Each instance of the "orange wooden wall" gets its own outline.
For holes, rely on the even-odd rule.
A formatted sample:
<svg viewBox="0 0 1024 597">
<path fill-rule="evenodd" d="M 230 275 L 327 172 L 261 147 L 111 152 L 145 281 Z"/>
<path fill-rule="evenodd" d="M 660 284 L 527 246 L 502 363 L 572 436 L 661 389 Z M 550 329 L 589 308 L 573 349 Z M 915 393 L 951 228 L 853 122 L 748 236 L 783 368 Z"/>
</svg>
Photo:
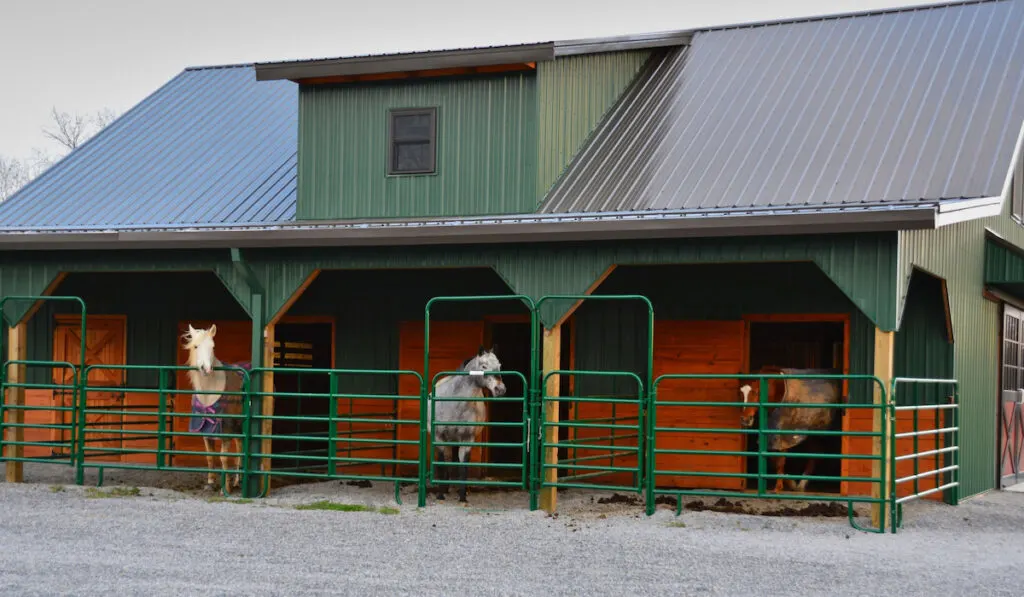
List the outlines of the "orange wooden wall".
<svg viewBox="0 0 1024 597">
<path fill-rule="evenodd" d="M 429 386 L 434 375 L 439 372 L 457 370 L 464 360 L 476 354 L 483 341 L 484 325 L 483 321 L 431 321 L 429 377 L 423 381 Z M 422 371 L 424 360 L 423 322 L 413 321 L 400 323 L 400 343 L 399 368 L 405 370 Z M 419 420 L 419 402 L 402 400 L 399 405 L 399 418 L 405 420 Z M 403 396 L 412 396 L 420 393 L 417 381 L 412 376 L 401 376 L 398 393 Z M 402 440 L 417 440 L 419 436 L 419 425 L 399 425 L 398 438 Z M 399 450 L 399 459 L 412 460 L 418 458 L 418 445 L 402 445 Z M 479 448 L 474 448 L 470 455 L 470 462 L 480 462 L 481 454 Z M 415 474 L 415 467 L 406 466 L 401 469 L 403 475 Z"/>
</svg>

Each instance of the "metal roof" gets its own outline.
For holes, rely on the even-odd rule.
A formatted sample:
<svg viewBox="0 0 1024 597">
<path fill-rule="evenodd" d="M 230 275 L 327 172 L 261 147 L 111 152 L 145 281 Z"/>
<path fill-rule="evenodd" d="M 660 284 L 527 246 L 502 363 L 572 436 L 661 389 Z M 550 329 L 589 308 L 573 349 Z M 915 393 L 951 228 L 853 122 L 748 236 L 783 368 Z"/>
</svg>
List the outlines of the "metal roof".
<svg viewBox="0 0 1024 597">
<path fill-rule="evenodd" d="M 668 31 L 662 32 L 531 43 L 409 52 L 374 54 L 340 57 L 256 63 L 256 75 L 259 80 L 298 80 L 310 78 L 359 75 L 425 70 L 476 67 L 526 62 L 540 62 L 553 60 L 559 57 L 606 52 L 678 46 L 689 42 L 691 35 L 689 31 Z"/>
<path fill-rule="evenodd" d="M 908 203 L 1001 196 L 1024 119 L 1024 0 L 989 0 L 857 15 L 695 32 L 690 46 L 660 53 L 637 79 L 567 169 L 541 206 L 542 213 L 648 210 L 748 210 L 752 208 L 805 208 Z"/>
<path fill-rule="evenodd" d="M 0 208 L 0 230 L 27 229 L 38 231 L 117 227 L 126 228 L 153 225 L 254 224 L 294 219 L 296 198 L 298 86 L 290 82 L 256 83 L 252 65 L 185 70 L 2 204 Z"/>
</svg>

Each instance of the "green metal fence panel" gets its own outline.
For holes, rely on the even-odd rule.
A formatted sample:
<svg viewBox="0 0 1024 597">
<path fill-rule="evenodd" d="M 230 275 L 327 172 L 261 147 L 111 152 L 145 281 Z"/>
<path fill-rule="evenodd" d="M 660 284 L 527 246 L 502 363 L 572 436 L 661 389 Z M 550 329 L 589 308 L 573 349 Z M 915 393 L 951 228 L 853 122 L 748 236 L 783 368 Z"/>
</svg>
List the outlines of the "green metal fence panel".
<svg viewBox="0 0 1024 597">
<path fill-rule="evenodd" d="M 73 465 L 77 455 L 74 447 L 78 431 L 76 410 L 79 381 L 78 376 L 84 370 L 86 361 L 86 337 L 87 306 L 79 296 L 8 295 L 0 298 L 0 316 L 6 321 L 6 305 L 10 302 L 69 302 L 78 305 L 80 314 L 80 363 L 74 366 L 70 363 L 45 360 L 7 360 L 7 345 L 0 338 L 0 349 L 4 363 L 0 373 L 0 458 L 7 461 L 54 462 Z M 48 390 L 55 393 L 51 406 L 8 404 L 9 389 L 33 389 Z M 62 370 L 61 382 L 45 383 L 27 383 L 28 375 L 15 382 L 10 381 L 10 367 L 23 367 L 27 370 L 50 370 L 52 379 L 54 374 Z M 59 437 L 50 441 L 28 441 L 7 438 L 9 431 L 23 431 L 48 431 Z M 47 412 L 51 413 L 51 423 L 25 423 L 24 418 L 27 413 Z M 24 456 L 25 447 L 51 448 L 51 456 Z M 60 406 L 55 405 L 59 394 Z"/>
<path fill-rule="evenodd" d="M 648 440 L 647 444 L 649 471 L 646 488 L 646 507 L 648 515 L 654 514 L 656 495 L 674 495 L 677 500 L 677 513 L 681 512 L 682 495 L 696 496 L 786 499 L 847 502 L 850 524 L 858 528 L 854 518 L 854 503 L 884 504 L 886 471 L 889 464 L 883 440 L 880 454 L 846 454 L 800 453 L 801 457 L 827 459 L 846 459 L 869 460 L 879 463 L 877 476 L 864 477 L 858 476 L 792 475 L 767 473 L 767 458 L 791 455 L 786 452 L 775 452 L 768 449 L 769 435 L 800 435 L 824 437 L 884 438 L 889 416 L 886 405 L 884 384 L 875 376 L 861 375 L 675 374 L 663 374 L 655 380 L 650 394 L 651 406 L 648 418 Z M 870 409 L 878 412 L 883 419 L 882 431 L 843 431 L 800 429 L 772 430 L 769 424 L 769 410 L 779 408 L 781 403 L 768 402 L 768 380 L 784 380 L 788 379 L 829 380 L 844 381 L 861 380 L 877 384 L 883 398 L 879 404 L 857 404 L 785 403 L 784 408 Z M 671 379 L 686 380 L 708 380 L 721 379 L 758 381 L 760 391 L 757 402 L 658 401 L 657 392 L 662 383 Z M 695 408 L 708 406 L 740 409 L 757 408 L 757 429 L 663 426 L 658 422 L 659 410 L 663 408 Z M 658 448 L 657 439 L 673 433 L 738 434 L 755 436 L 759 445 L 757 451 L 686 450 Z M 757 473 L 719 473 L 703 471 L 662 469 L 658 465 L 658 455 L 729 456 L 757 457 Z M 830 481 L 868 483 L 878 486 L 878 497 L 847 495 L 825 496 L 808 494 L 802 491 L 782 493 L 768 491 L 768 481 L 788 480 L 799 481 Z M 695 476 L 741 478 L 757 480 L 756 492 L 698 489 L 658 488 L 658 477 Z M 883 519 L 878 529 L 871 529 L 877 533 L 884 533 L 886 523 Z"/>
<path fill-rule="evenodd" d="M 256 461 L 269 463 L 268 467 L 253 468 L 249 473 L 263 480 L 259 498 L 267 494 L 267 480 L 272 476 L 289 478 L 359 480 L 395 483 L 395 500 L 401 504 L 400 490 L 403 482 L 422 486 L 425 481 L 419 458 L 403 456 L 402 447 L 415 446 L 421 454 L 424 450 L 419 434 L 422 418 L 401 418 L 401 403 L 418 403 L 422 401 L 423 379 L 419 372 L 408 370 L 329 369 L 265 367 L 252 369 L 253 376 L 269 373 L 296 375 L 300 377 L 323 375 L 329 378 L 328 392 L 284 392 L 268 389 L 250 392 L 253 398 L 272 396 L 276 399 L 289 398 L 299 402 L 298 415 L 252 413 L 250 419 L 260 423 L 251 438 L 258 447 L 265 439 L 274 442 L 298 440 L 318 446 L 301 452 L 255 449 L 250 456 Z M 343 393 L 338 390 L 341 379 L 350 376 L 365 377 L 369 376 L 410 377 L 416 381 L 416 394 Z M 297 433 L 283 433 L 274 426 L 295 426 Z M 401 439 L 405 429 L 416 439 Z M 302 424 L 316 427 L 313 431 L 301 431 Z M 270 433 L 263 431 L 266 422 L 270 424 Z M 273 466 L 288 463 L 292 466 Z"/>
<path fill-rule="evenodd" d="M 890 392 L 892 399 L 891 412 L 893 447 L 891 454 L 891 529 L 894 534 L 903 524 L 903 504 L 942 492 L 946 502 L 955 506 L 959 501 L 960 482 L 959 407 L 959 382 L 954 379 L 940 379 L 897 377 L 892 380 Z M 952 392 L 945 402 L 933 400 L 935 388 L 945 388 Z M 899 476 L 899 464 L 903 462 L 909 462 L 913 465 L 911 474 Z M 911 430 L 900 432 L 899 421 L 911 420 Z M 901 440 L 910 440 L 911 450 L 900 450 Z M 935 486 L 927 489 L 921 487 L 922 480 L 928 480 Z M 931 439 L 932 446 L 920 446 L 923 438 Z M 901 487 L 910 484 L 905 496 L 899 496 Z M 906 388 L 897 403 L 896 396 L 901 386 Z M 922 471 L 920 467 L 929 465 L 929 469 Z"/>
<path fill-rule="evenodd" d="M 79 388 L 77 450 L 77 477 L 82 485 L 85 469 L 96 469 L 100 486 L 105 469 L 170 471 L 198 473 L 221 477 L 221 491 L 227 496 L 230 492 L 230 482 L 243 488 L 244 496 L 251 467 L 250 463 L 248 422 L 251 418 L 250 405 L 250 374 L 244 368 L 225 366 L 213 369 L 239 375 L 241 379 L 239 390 L 207 391 L 175 388 L 170 381 L 173 373 L 191 369 L 183 366 L 107 365 L 91 365 L 83 371 Z M 190 431 L 187 422 L 184 431 L 178 429 L 174 422 L 205 418 L 193 412 L 192 405 L 193 396 L 213 394 L 239 397 L 241 413 L 211 412 L 212 419 L 240 421 L 241 432 L 235 433 L 216 431 Z M 159 388 L 129 388 L 124 385 L 103 385 L 89 382 L 90 373 L 114 372 L 124 380 L 129 370 L 154 372 L 160 380 Z M 106 394 L 129 394 L 149 397 L 148 404 L 126 404 L 124 398 L 102 405 L 98 399 L 90 403 L 90 397 Z M 206 447 L 206 438 L 222 442 L 221 449 L 215 452 L 213 443 Z M 194 448 L 181 444 L 203 441 L 204 449 Z M 193 460 L 200 457 L 206 459 L 206 463 L 193 464 Z M 241 449 L 229 450 L 232 439 Z"/>
<path fill-rule="evenodd" d="M 548 378 L 557 375 L 601 377 L 621 377 L 631 380 L 636 386 L 635 395 L 616 397 L 578 396 L 552 396 L 543 391 L 541 413 L 547 412 L 543 407 L 550 403 L 571 402 L 578 406 L 583 404 L 608 408 L 611 416 L 581 418 L 577 417 L 566 421 L 549 421 L 542 413 L 540 425 L 540 455 L 550 448 L 571 450 L 572 457 L 552 463 L 537 462 L 541 488 L 568 488 L 631 491 L 641 494 L 644 475 L 644 439 L 645 387 L 639 376 L 631 372 L 553 370 L 545 373 L 542 386 L 546 389 Z M 564 441 L 548 442 L 545 430 L 552 429 L 566 429 L 571 437 Z M 611 483 L 599 483 L 594 480 L 624 474 L 631 475 L 631 484 Z M 570 475 L 556 475 L 553 481 L 545 480 L 547 470 L 570 470 Z M 617 409 L 626 410 L 625 414 L 618 414 Z"/>
<path fill-rule="evenodd" d="M 480 371 L 443 371 L 434 375 L 428 400 L 432 453 L 437 454 L 437 448 L 445 449 L 452 457 L 443 461 L 434 460 L 429 470 L 429 484 L 434 485 L 470 485 L 500 487 L 517 487 L 528 491 L 530 486 L 531 408 L 528 397 L 529 387 L 526 375 L 516 371 L 503 371 L 493 374 Z M 439 397 L 436 392 L 438 384 L 446 377 L 475 376 L 496 375 L 518 377 L 524 386 L 523 396 L 511 396 L 470 398 L 460 397 Z M 474 402 L 484 404 L 519 402 L 521 406 L 521 419 L 517 421 L 489 421 L 451 420 L 439 421 L 436 416 L 438 403 Z M 521 456 L 517 462 L 460 462 L 458 454 L 464 448 L 470 450 L 477 448 L 510 448 L 519 450 Z M 518 471 L 518 479 L 513 481 L 495 479 L 471 480 L 450 478 L 455 469 L 467 470 L 470 466 L 493 471 Z M 481 441 L 477 439 L 482 429 L 518 429 L 519 442 Z M 474 427 L 477 431 L 473 439 L 468 441 L 436 441 L 435 436 L 444 433 L 439 430 L 453 427 Z M 439 468 L 445 469 L 446 475 L 437 475 Z"/>
<path fill-rule="evenodd" d="M 17 462 L 43 462 L 73 466 L 75 459 L 75 436 L 77 428 L 75 421 L 75 398 L 78 388 L 78 367 L 68 362 L 13 360 L 4 362 L 3 367 L 4 373 L 0 374 L 0 396 L 7 396 L 10 390 L 19 388 L 25 390 L 42 390 L 53 394 L 49 404 L 9 404 L 0 398 L 0 461 Z M 58 378 L 62 381 L 47 383 L 32 383 L 24 381 L 11 381 L 6 372 L 11 367 L 24 367 L 28 370 L 42 370 L 49 373 L 51 379 Z M 9 430 L 21 429 L 28 438 L 19 440 L 8 437 Z M 21 447 L 22 456 L 14 455 L 15 447 Z M 44 453 L 46 449 L 50 450 L 49 454 Z"/>
</svg>

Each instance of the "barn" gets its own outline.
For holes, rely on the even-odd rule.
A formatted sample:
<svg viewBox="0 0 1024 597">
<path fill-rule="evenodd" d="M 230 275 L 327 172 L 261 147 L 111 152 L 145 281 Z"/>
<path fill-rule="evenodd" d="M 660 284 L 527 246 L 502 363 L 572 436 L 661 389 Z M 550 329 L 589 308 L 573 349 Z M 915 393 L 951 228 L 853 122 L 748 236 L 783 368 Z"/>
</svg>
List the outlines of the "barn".
<svg viewBox="0 0 1024 597">
<path fill-rule="evenodd" d="M 634 490 L 645 495 L 767 495 L 782 477 L 811 481 L 797 496 L 872 502 L 919 496 L 951 502 L 1024 480 L 1021 475 L 1024 294 L 1024 1 L 986 0 L 695 30 L 506 46 L 187 69 L 0 206 L 0 285 L 5 326 L 4 447 L 8 481 L 21 480 L 25 463 L 54 462 L 84 467 L 206 471 L 202 439 L 187 433 L 189 406 L 181 336 L 190 326 L 217 326 L 216 353 L 224 363 L 251 362 L 244 469 L 254 494 L 291 478 L 392 479 L 422 485 L 433 476 L 423 418 L 439 372 L 454 372 L 482 346 L 499 345 L 506 399 L 486 402 L 487 420 L 470 456 L 474 483 L 524 488 L 553 510 L 557 488 Z M 813 476 L 803 469 L 809 458 L 793 452 L 783 472 L 771 471 L 764 429 L 741 427 L 742 378 L 770 367 L 815 370 L 839 383 L 844 406 L 803 447 L 820 458 Z"/>
</svg>

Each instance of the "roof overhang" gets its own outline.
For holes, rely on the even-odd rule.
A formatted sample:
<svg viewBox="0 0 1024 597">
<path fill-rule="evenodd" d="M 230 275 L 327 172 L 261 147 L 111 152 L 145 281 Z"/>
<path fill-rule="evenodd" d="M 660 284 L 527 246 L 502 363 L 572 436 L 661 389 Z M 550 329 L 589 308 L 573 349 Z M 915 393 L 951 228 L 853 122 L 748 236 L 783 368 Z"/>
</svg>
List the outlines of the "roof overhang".
<svg viewBox="0 0 1024 597">
<path fill-rule="evenodd" d="M 776 214 L 632 214 L 610 215 L 580 214 L 554 216 L 532 215 L 442 220 L 365 221 L 284 223 L 276 225 L 240 227 L 196 227 L 188 229 L 112 230 L 50 232 L 0 231 L 0 251 L 89 249 L 96 250 L 334 247 L 395 246 L 600 241 L 738 236 L 795 235 L 876 232 L 935 228 L 936 209 L 933 205 L 879 210 L 863 210 Z"/>
<path fill-rule="evenodd" d="M 667 32 L 487 47 L 345 57 L 337 58 L 259 63 L 255 65 L 256 77 L 259 81 L 287 79 L 298 82 L 331 82 L 339 78 L 353 78 L 396 73 L 436 73 L 443 74 L 447 71 L 463 72 L 463 69 L 481 69 L 485 73 L 487 67 L 509 67 L 553 60 L 558 57 L 607 52 L 685 45 L 691 41 L 692 33 L 688 31 Z"/>
</svg>

